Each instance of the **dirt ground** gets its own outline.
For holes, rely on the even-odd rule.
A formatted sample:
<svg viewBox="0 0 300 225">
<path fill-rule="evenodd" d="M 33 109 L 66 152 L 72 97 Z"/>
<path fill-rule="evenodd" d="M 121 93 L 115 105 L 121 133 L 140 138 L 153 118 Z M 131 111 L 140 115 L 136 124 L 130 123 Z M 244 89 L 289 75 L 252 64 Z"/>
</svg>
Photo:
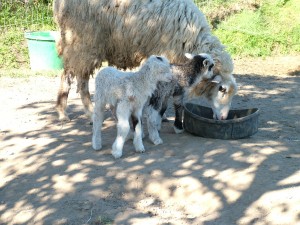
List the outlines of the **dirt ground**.
<svg viewBox="0 0 300 225">
<path fill-rule="evenodd" d="M 161 134 L 164 144 L 157 146 L 152 145 L 147 137 L 143 140 L 147 151 L 142 154 L 134 152 L 132 142 L 126 143 L 122 159 L 115 160 L 110 152 L 116 133 L 115 122 L 110 118 L 106 119 L 103 130 L 103 150 L 96 152 L 91 148 L 91 133 L 92 127 L 84 115 L 79 97 L 75 92 L 75 84 L 71 90 L 68 111 L 72 120 L 67 123 L 57 122 L 54 107 L 59 82 L 59 78 L 34 77 L 25 79 L 0 77 L 1 124 L 0 130 L 0 224 L 150 224 L 242 225 L 246 224 L 267 225 L 285 225 L 300 224 L 300 56 L 290 56 L 255 60 L 243 59 L 235 59 L 235 76 L 239 86 L 238 94 L 233 99 L 233 108 L 243 108 L 258 107 L 260 111 L 258 132 L 250 138 L 235 140 L 206 139 L 186 133 L 175 135 L 172 129 L 172 122 L 163 124 Z M 91 80 L 91 93 L 93 93 L 93 80 Z"/>
</svg>

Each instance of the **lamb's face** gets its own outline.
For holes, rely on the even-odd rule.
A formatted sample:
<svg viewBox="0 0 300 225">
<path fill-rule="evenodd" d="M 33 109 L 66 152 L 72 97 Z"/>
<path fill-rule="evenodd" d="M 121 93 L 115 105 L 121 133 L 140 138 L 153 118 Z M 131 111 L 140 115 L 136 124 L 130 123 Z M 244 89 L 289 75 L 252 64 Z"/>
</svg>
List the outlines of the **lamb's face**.
<svg viewBox="0 0 300 225">
<path fill-rule="evenodd" d="M 149 59 L 152 71 L 153 71 L 153 77 L 154 75 L 157 79 L 157 81 L 168 82 L 169 82 L 173 79 L 173 75 L 171 72 L 170 64 L 167 58 L 166 58 L 162 56 L 151 56 Z"/>
<path fill-rule="evenodd" d="M 230 109 L 233 96 L 236 94 L 237 90 L 237 86 L 235 80 L 232 76 L 227 80 L 223 80 L 221 76 L 217 75 L 210 83 L 209 86 L 205 92 L 205 95 L 211 105 L 214 115 L 214 119 L 223 120 L 225 120 L 227 117 Z"/>
<path fill-rule="evenodd" d="M 209 79 L 213 77 L 214 60 L 213 59 L 209 54 L 203 53 L 195 55 L 189 53 L 185 53 L 186 58 L 187 58 L 192 62 L 190 62 L 193 66 L 194 67 L 193 69 L 197 76 L 202 79 L 204 78 Z"/>
</svg>

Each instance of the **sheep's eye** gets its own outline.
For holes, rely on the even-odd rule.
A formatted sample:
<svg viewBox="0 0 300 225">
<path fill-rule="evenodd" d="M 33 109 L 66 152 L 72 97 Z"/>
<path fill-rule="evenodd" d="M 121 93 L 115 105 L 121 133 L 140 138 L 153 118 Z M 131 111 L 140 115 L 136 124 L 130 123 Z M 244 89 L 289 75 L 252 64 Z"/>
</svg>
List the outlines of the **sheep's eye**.
<svg viewBox="0 0 300 225">
<path fill-rule="evenodd" d="M 219 92 L 220 90 L 223 94 L 224 93 L 226 92 L 226 88 L 225 88 L 221 86 L 219 88 Z"/>
</svg>

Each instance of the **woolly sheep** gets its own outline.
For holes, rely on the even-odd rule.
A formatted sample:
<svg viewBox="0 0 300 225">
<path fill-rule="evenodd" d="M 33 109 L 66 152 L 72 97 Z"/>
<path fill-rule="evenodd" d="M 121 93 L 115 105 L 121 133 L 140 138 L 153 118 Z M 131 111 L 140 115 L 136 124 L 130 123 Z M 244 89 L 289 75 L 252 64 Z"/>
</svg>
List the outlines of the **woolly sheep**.
<svg viewBox="0 0 300 225">
<path fill-rule="evenodd" d="M 169 82 L 172 80 L 172 75 L 169 62 L 166 58 L 157 56 L 150 56 L 140 68 L 137 72 L 124 72 L 112 67 L 106 67 L 98 72 L 95 83 L 95 104 L 93 118 L 93 128 L 92 145 L 95 150 L 99 150 L 102 148 L 101 133 L 102 124 L 104 119 L 104 113 L 106 104 L 107 104 L 116 109 L 117 127 L 117 136 L 112 147 L 112 155 L 116 158 L 122 157 L 122 149 L 130 128 L 129 123 L 129 118 L 132 117 L 133 126 L 135 131 L 133 141 L 136 152 L 144 152 L 145 150 L 142 141 L 142 135 L 141 118 L 144 105 L 155 89 L 158 81 Z"/>
<path fill-rule="evenodd" d="M 220 85 L 235 86 L 235 81 L 232 75 L 233 69 L 232 59 L 218 39 L 212 33 L 204 15 L 191 0 L 91 0 L 55 0 L 53 6 L 54 16 L 60 30 L 60 37 L 57 45 L 58 51 L 64 61 L 64 70 L 61 77 L 61 82 L 57 97 L 57 109 L 60 119 L 69 119 L 66 113 L 67 99 L 72 81 L 76 76 L 77 82 L 77 90 L 80 94 L 87 115 L 91 117 L 93 108 L 89 91 L 89 78 L 95 68 L 100 67 L 105 59 L 110 64 L 122 69 L 137 67 L 142 60 L 152 55 L 165 55 L 171 63 L 181 64 L 185 61 L 184 53 L 188 52 L 196 54 L 202 52 L 210 53 L 215 61 L 214 74 L 219 74 L 221 78 Z M 222 92 L 223 97 L 221 103 L 216 97 L 214 107 L 218 119 L 227 118 L 228 108 L 231 102 L 232 96 L 225 97 L 233 92 Z M 218 97 L 220 91 L 216 88 L 211 96 Z"/>
</svg>

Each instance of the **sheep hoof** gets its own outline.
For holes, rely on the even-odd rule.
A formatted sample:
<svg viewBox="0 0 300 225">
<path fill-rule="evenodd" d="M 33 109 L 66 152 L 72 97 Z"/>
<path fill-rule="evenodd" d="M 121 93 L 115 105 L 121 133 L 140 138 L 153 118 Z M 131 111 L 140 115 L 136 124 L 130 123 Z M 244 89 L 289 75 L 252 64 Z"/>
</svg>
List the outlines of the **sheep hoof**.
<svg viewBox="0 0 300 225">
<path fill-rule="evenodd" d="M 142 146 L 138 148 L 137 147 L 136 152 L 142 153 L 145 152 L 145 148 Z"/>
<path fill-rule="evenodd" d="M 93 148 L 96 152 L 97 151 L 101 150 L 102 146 L 101 144 L 97 144 L 93 143 Z"/>
<path fill-rule="evenodd" d="M 153 144 L 156 145 L 163 144 L 163 140 L 159 138 L 160 139 L 153 140 Z"/>
<path fill-rule="evenodd" d="M 59 112 L 59 121 L 64 122 L 69 122 L 70 120 L 70 119 L 67 114 L 60 114 Z"/>
<path fill-rule="evenodd" d="M 121 158 L 122 154 L 122 152 L 120 151 L 116 152 L 118 151 L 112 151 L 112 154 L 115 159 Z"/>
<path fill-rule="evenodd" d="M 178 129 L 178 128 L 174 126 L 175 127 L 173 127 L 176 134 L 180 134 L 184 132 L 184 129 Z"/>
</svg>

